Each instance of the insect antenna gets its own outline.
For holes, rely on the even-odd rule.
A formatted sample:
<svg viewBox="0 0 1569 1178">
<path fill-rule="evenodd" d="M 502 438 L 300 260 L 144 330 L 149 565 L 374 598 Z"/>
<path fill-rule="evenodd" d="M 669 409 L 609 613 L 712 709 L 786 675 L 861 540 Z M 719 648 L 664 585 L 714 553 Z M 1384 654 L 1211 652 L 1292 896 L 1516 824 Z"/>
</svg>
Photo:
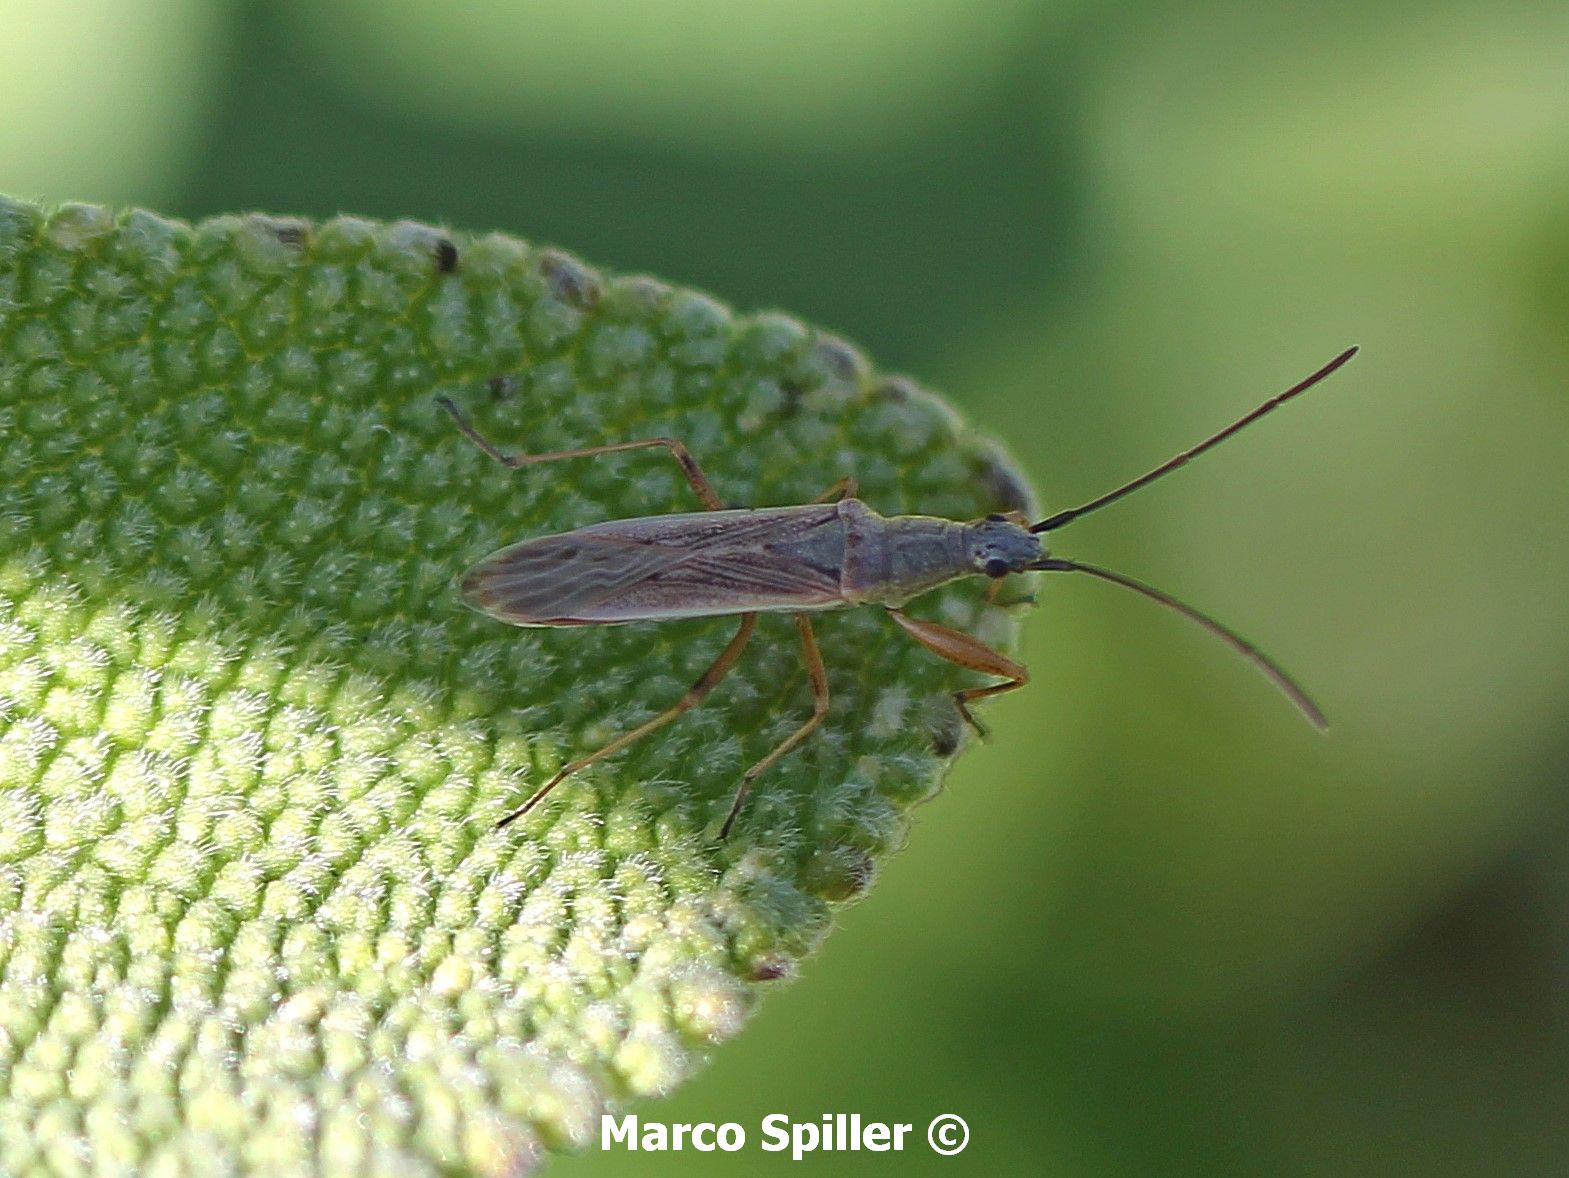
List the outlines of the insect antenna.
<svg viewBox="0 0 1569 1178">
<path fill-rule="evenodd" d="M 1311 724 L 1320 731 L 1328 730 L 1327 718 L 1302 687 L 1280 665 L 1245 638 L 1205 613 L 1165 592 L 1139 580 L 1101 567 L 1056 557 L 1048 557 L 1031 564 L 1031 569 L 1079 572 L 1127 588 L 1178 612 L 1220 639 L 1252 664 L 1290 700 Z"/>
<path fill-rule="evenodd" d="M 1285 403 L 1319 383 L 1348 362 L 1359 349 L 1353 346 L 1295 385 L 1270 399 L 1202 442 L 1127 483 L 1078 507 L 1061 511 L 1031 526 L 1029 530 L 1036 534 L 1052 531 L 1126 496 L 1184 465 Z"/>
</svg>

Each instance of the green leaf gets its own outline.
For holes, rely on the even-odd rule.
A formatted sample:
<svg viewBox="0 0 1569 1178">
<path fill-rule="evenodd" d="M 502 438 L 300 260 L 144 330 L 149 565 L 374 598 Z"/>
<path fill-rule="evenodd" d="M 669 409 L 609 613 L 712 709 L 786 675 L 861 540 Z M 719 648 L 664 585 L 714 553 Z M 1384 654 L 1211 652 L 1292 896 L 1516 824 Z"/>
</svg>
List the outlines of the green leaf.
<svg viewBox="0 0 1569 1178">
<path fill-rule="evenodd" d="M 670 1088 L 821 940 L 835 905 L 863 891 L 962 741 L 949 693 L 971 677 L 904 641 L 875 608 L 823 615 L 818 628 L 834 699 L 828 722 L 756 787 L 729 841 L 714 836 L 742 770 L 810 714 L 810 693 L 789 619 L 766 616 L 742 662 L 699 710 L 565 783 L 528 818 L 498 832 L 493 825 L 555 769 L 675 701 L 730 637 L 731 621 L 519 631 L 465 609 L 452 584 L 467 564 L 509 541 L 615 517 L 695 508 L 669 455 L 643 452 L 508 471 L 478 453 L 433 401 L 446 393 L 505 447 L 539 450 L 667 434 L 685 439 L 726 499 L 745 506 L 803 502 L 850 472 L 876 508 L 967 517 L 1029 499 L 1012 466 L 912 383 L 875 376 L 853 348 L 781 314 L 737 316 L 709 297 L 647 278 L 607 276 L 555 250 L 407 224 L 224 217 L 192 227 L 145 213 L 0 201 L 0 1126 L 0 1170 L 10 1173 L 291 1171 L 501 1174 L 594 1138 L 601 1109 Z M 1009 647 L 1015 620 L 968 582 L 930 595 L 917 610 Z"/>
</svg>

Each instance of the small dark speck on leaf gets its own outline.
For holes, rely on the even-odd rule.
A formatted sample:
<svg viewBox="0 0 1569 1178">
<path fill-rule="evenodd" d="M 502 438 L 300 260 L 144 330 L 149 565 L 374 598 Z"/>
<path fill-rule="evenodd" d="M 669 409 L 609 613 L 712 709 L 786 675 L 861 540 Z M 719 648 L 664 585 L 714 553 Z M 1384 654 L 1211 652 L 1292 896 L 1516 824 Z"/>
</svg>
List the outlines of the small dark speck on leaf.
<svg viewBox="0 0 1569 1178">
<path fill-rule="evenodd" d="M 497 374 L 489 378 L 487 382 L 487 386 L 493 399 L 499 400 L 511 397 L 518 391 L 519 385 L 518 378 L 514 375 Z"/>
<path fill-rule="evenodd" d="M 601 296 L 601 285 L 597 276 L 579 261 L 560 251 L 546 250 L 539 255 L 538 263 L 539 269 L 549 285 L 552 296 L 560 302 L 581 309 L 589 309 L 597 305 Z"/>
<path fill-rule="evenodd" d="M 946 757 L 953 755 L 959 747 L 961 732 L 959 717 L 955 714 L 951 721 L 940 721 L 932 728 L 931 735 L 933 751 L 939 756 Z"/>
<path fill-rule="evenodd" d="M 456 245 L 448 239 L 442 238 L 436 244 L 435 253 L 438 271 L 444 274 L 449 274 L 457 271 L 459 254 Z"/>
<path fill-rule="evenodd" d="M 779 386 L 783 399 L 779 414 L 779 418 L 786 419 L 792 417 L 799 413 L 802 400 L 805 394 L 805 388 L 799 383 L 792 381 L 782 381 Z"/>
<path fill-rule="evenodd" d="M 863 848 L 847 844 L 821 849 L 806 863 L 806 885 L 812 893 L 834 902 L 843 902 L 863 893 L 871 883 L 875 873 L 875 864 L 869 853 Z"/>
<path fill-rule="evenodd" d="M 309 225 L 302 221 L 278 219 L 270 219 L 268 224 L 275 237 L 284 245 L 297 248 L 303 248 L 309 236 Z"/>
<path fill-rule="evenodd" d="M 847 382 L 857 382 L 862 378 L 865 362 L 856 350 L 844 341 L 832 336 L 821 336 L 814 347 L 814 355 L 824 370 L 835 379 Z"/>
<path fill-rule="evenodd" d="M 756 982 L 763 982 L 777 980 L 789 977 L 794 973 L 794 964 L 788 957 L 764 957 L 752 962 L 750 973 L 751 979 Z"/>
<path fill-rule="evenodd" d="M 914 395 L 914 390 L 911 382 L 903 378 L 895 377 L 883 381 L 873 388 L 871 395 L 874 399 L 900 404 L 910 401 Z"/>
</svg>

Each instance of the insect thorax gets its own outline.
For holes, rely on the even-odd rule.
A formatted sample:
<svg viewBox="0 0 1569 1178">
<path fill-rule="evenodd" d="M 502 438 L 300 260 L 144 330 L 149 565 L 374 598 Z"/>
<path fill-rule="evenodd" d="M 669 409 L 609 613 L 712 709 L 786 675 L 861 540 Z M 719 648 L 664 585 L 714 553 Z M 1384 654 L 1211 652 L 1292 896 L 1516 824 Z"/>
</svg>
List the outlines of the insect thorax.
<svg viewBox="0 0 1569 1178">
<path fill-rule="evenodd" d="M 845 500 L 839 505 L 845 526 L 845 557 L 842 581 L 846 600 L 896 606 L 931 589 L 975 571 L 970 563 L 965 525 L 940 518 L 921 516 L 882 517 L 857 500 Z"/>
</svg>

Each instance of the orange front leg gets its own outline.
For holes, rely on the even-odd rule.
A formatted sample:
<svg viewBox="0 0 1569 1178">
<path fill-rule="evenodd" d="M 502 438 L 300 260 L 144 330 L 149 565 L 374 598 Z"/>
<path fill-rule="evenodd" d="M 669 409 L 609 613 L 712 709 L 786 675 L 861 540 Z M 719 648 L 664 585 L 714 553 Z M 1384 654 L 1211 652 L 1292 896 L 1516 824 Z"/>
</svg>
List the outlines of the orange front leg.
<svg viewBox="0 0 1569 1178">
<path fill-rule="evenodd" d="M 970 702 L 1023 687 L 1029 680 L 1027 668 L 965 633 L 936 623 L 914 618 L 895 608 L 887 607 L 887 614 L 921 645 L 941 657 L 969 669 L 1004 678 L 1009 681 L 985 687 L 965 689 L 954 694 L 955 703 L 962 717 L 984 738 L 988 732 L 973 716 L 968 706 Z"/>
</svg>

